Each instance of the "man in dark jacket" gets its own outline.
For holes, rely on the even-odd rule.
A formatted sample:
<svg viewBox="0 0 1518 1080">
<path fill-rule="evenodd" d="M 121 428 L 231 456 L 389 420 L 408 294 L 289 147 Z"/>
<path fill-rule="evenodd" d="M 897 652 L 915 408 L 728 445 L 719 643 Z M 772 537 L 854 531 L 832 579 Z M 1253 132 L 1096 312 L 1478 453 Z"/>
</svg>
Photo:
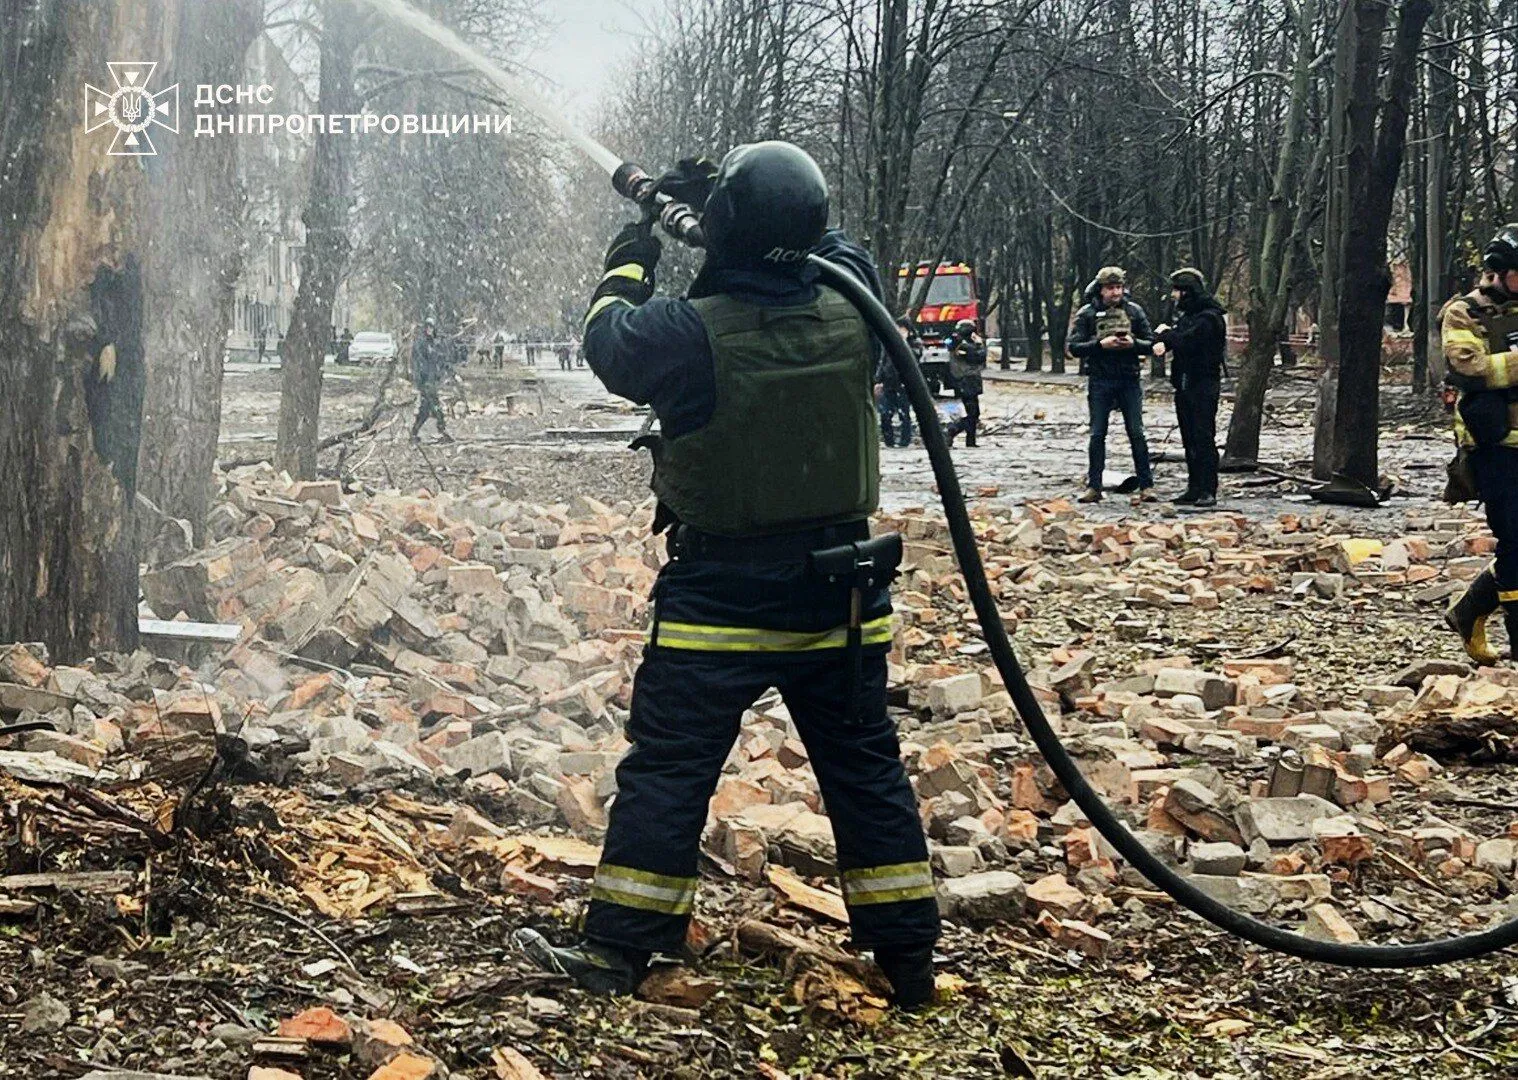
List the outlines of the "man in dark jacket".
<svg viewBox="0 0 1518 1080">
<path fill-rule="evenodd" d="M 961 432 L 966 435 L 966 448 L 975 448 L 980 410 L 979 399 L 983 392 L 983 374 L 987 359 L 987 349 L 984 339 L 980 337 L 972 320 L 962 319 L 957 322 L 954 333 L 945 340 L 944 345 L 950 356 L 950 376 L 954 383 L 957 396 L 964 406 L 965 416 L 951 423 L 946 432 L 950 446 Z"/>
<path fill-rule="evenodd" d="M 413 343 L 411 366 L 412 379 L 419 396 L 418 410 L 411 429 L 410 438 L 413 443 L 419 442 L 421 429 L 429 418 L 435 419 L 439 432 L 439 442 L 453 442 L 446 430 L 446 416 L 440 401 L 439 388 L 449 369 L 449 346 L 438 337 L 435 319 L 427 317 L 421 332 Z"/>
<path fill-rule="evenodd" d="M 894 363 L 888 355 L 883 354 L 876 366 L 875 391 L 882 439 L 886 447 L 904 448 L 911 444 L 913 433 L 911 406 L 903 383 Z M 897 319 L 897 329 L 919 363 L 924 351 L 924 345 L 911 320 L 904 316 Z"/>
<path fill-rule="evenodd" d="M 1152 499 L 1153 478 L 1142 414 L 1143 399 L 1140 378 L 1142 358 L 1152 352 L 1152 333 L 1145 311 L 1127 295 L 1125 270 L 1111 265 L 1100 270 L 1088 293 L 1089 301 L 1077 312 L 1068 343 L 1069 352 L 1081 360 L 1088 376 L 1088 403 L 1091 429 L 1088 453 L 1088 485 L 1078 501 L 1090 504 L 1101 500 L 1109 417 L 1114 408 L 1121 411 L 1137 474 L 1138 490 L 1132 499 L 1135 504 Z"/>
<path fill-rule="evenodd" d="M 872 949 L 900 1007 L 921 1007 L 933 998 L 932 955 L 939 919 L 927 846 L 886 699 L 886 656 L 892 636 L 888 585 L 900 556 L 900 537 L 870 537 L 869 518 L 879 503 L 879 438 L 871 388 L 879 351 L 864 319 L 840 293 L 820 284 L 807 252 L 834 260 L 880 296 L 878 276 L 869 253 L 827 227 L 828 187 L 815 161 L 791 143 L 765 142 L 734 148 L 702 186 L 694 161 L 659 183 L 671 197 L 701 209 L 707 245 L 704 265 L 684 298 L 653 295 L 661 244 L 642 224 L 628 225 L 611 243 L 585 322 L 585 351 L 594 374 L 615 394 L 652 407 L 661 424 L 654 448 L 655 531 L 670 528 L 669 556 L 654 588 L 649 641 L 635 679 L 626 734 L 632 746 L 616 768 L 617 790 L 579 944 L 558 947 L 526 928 L 516 938 L 536 963 L 602 992 L 631 993 L 644 977 L 651 953 L 682 950 L 698 884 L 699 842 L 713 793 L 746 711 L 771 686 L 779 689 L 816 773 L 834 833 L 843 894 L 855 944 Z"/>
<path fill-rule="evenodd" d="M 1197 269 L 1186 266 L 1171 275 L 1172 297 L 1179 315 L 1174 327 L 1162 325 L 1155 329 L 1156 355 L 1172 354 L 1170 378 L 1174 388 L 1177 420 L 1185 451 L 1188 475 L 1186 490 L 1174 500 L 1176 504 L 1210 507 L 1216 504 L 1219 458 L 1216 443 L 1216 420 L 1227 341 L 1225 311 L 1207 289 L 1204 275 Z"/>
</svg>

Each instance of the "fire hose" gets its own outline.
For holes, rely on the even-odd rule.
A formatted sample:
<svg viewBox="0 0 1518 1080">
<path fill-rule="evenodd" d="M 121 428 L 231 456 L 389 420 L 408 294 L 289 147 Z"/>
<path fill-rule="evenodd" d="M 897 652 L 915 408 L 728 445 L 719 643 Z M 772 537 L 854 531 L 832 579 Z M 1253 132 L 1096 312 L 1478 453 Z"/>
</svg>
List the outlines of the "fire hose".
<svg viewBox="0 0 1518 1080">
<path fill-rule="evenodd" d="M 817 270 L 821 281 L 847 298 L 860 313 L 889 356 L 909 396 L 933 470 L 956 557 L 991 656 L 1023 724 L 1064 789 L 1096 829 L 1133 868 L 1183 906 L 1226 932 L 1271 950 L 1312 961 L 1358 968 L 1414 968 L 1457 962 L 1496 952 L 1518 942 L 1518 917 L 1483 931 L 1438 940 L 1401 945 L 1342 943 L 1312 939 L 1239 912 L 1209 895 L 1146 848 L 1085 778 L 1045 716 L 1016 655 L 990 587 L 950 451 L 928 385 L 888 309 L 864 284 L 842 267 L 814 254 L 807 261 Z M 668 235 L 691 246 L 705 246 L 698 212 L 656 191 L 654 182 L 641 168 L 626 162 L 612 173 L 615 191 L 655 214 Z"/>
</svg>

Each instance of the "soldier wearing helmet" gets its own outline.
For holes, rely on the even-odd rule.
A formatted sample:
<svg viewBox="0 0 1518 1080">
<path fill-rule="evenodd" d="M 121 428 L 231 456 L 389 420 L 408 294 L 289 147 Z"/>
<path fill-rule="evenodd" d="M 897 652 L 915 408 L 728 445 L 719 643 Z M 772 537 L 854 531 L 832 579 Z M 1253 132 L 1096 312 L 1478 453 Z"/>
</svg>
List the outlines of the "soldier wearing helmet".
<svg viewBox="0 0 1518 1080">
<path fill-rule="evenodd" d="M 1448 302 L 1441 313 L 1442 348 L 1447 365 L 1446 382 L 1460 393 L 1455 408 L 1455 432 L 1463 456 L 1467 457 L 1497 545 L 1494 565 L 1477 577 L 1445 613 L 1448 624 L 1460 635 L 1468 654 L 1480 664 L 1493 664 L 1500 658 L 1487 639 L 1486 622 L 1499 609 L 1503 612 L 1511 652 L 1518 652 L 1518 222 L 1502 226 L 1483 251 L 1481 284 L 1473 291 Z"/>
<path fill-rule="evenodd" d="M 872 949 L 900 1007 L 924 1006 L 933 995 L 932 950 L 940 926 L 926 842 L 886 704 L 886 656 L 892 636 L 888 585 L 900 556 L 899 536 L 870 537 L 868 519 L 878 501 L 878 423 L 871 395 L 877 348 L 862 317 L 842 295 L 819 284 L 806 256 L 813 251 L 844 265 L 879 296 L 879 281 L 870 254 L 828 227 L 828 187 L 815 161 L 789 142 L 762 142 L 732 149 L 719 168 L 689 160 L 659 182 L 664 192 L 703 211 L 707 258 L 685 298 L 653 296 L 661 243 L 641 224 L 629 225 L 613 240 L 585 322 L 585 351 L 592 370 L 613 393 L 652 407 L 662 423 L 654 450 L 655 529 L 668 532 L 670 556 L 654 589 L 650 636 L 633 692 L 627 734 L 632 746 L 617 768 L 617 790 L 579 944 L 557 948 L 530 930 L 518 938 L 533 960 L 596 991 L 632 993 L 653 952 L 678 953 L 684 943 L 697 884 L 698 846 L 711 798 L 745 712 L 771 686 L 779 689 L 818 778 L 836 839 L 837 861 L 855 943 Z"/>
</svg>

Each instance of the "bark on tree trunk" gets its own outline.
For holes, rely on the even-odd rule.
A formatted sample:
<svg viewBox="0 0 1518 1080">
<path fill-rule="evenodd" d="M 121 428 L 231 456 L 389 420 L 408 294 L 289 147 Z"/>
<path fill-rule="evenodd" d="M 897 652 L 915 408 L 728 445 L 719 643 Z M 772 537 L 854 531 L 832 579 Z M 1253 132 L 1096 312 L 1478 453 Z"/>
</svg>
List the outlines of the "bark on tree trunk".
<svg viewBox="0 0 1518 1080">
<path fill-rule="evenodd" d="M 1308 220 L 1299 210 L 1306 196 L 1299 194 L 1293 206 L 1292 190 L 1300 181 L 1298 164 L 1305 148 L 1303 132 L 1311 89 L 1311 75 L 1314 52 L 1313 31 L 1317 18 L 1315 2 L 1303 3 L 1298 16 L 1296 58 L 1287 116 L 1273 173 L 1272 189 L 1255 259 L 1249 318 L 1250 341 L 1240 368 L 1235 407 L 1231 417 L 1223 458 L 1232 466 L 1258 463 L 1263 410 L 1278 340 L 1285 335 L 1294 252 Z"/>
<path fill-rule="evenodd" d="M 1329 161 L 1318 313 L 1318 352 L 1323 365 L 1316 396 L 1312 476 L 1319 480 L 1329 480 L 1332 473 L 1332 442 L 1335 423 L 1340 349 L 1338 318 L 1340 286 L 1342 282 L 1346 192 L 1349 179 L 1345 158 L 1346 118 L 1351 98 L 1352 58 L 1354 23 L 1352 5 L 1341 0 L 1338 13 L 1328 128 Z"/>
<path fill-rule="evenodd" d="M 1386 10 L 1380 0 L 1353 0 L 1360 29 L 1355 59 L 1355 98 L 1350 107 L 1348 135 L 1351 200 L 1344 247 L 1344 272 L 1339 309 L 1340 365 L 1332 451 L 1332 468 L 1352 483 L 1374 490 L 1378 484 L 1379 392 L 1385 305 L 1391 282 L 1386 247 L 1393 197 L 1401 169 L 1413 72 L 1424 26 L 1432 11 L 1432 0 L 1402 0 L 1381 109 L 1357 95 L 1375 93 Z"/>
<path fill-rule="evenodd" d="M 236 285 L 242 267 L 241 224 L 245 196 L 237 174 L 236 138 L 188 138 L 165 140 L 151 173 L 152 221 L 144 267 L 148 316 L 145 331 L 148 389 L 139 462 L 141 493 L 167 515 L 190 522 L 197 543 L 203 542 L 219 433 L 224 352 Z M 183 6 L 176 31 L 176 72 L 185 86 L 239 83 L 245 51 L 261 28 L 261 0 L 224 0 Z M 236 106 L 219 105 L 216 112 L 232 115 Z"/>
<path fill-rule="evenodd" d="M 1424 223 L 1424 292 L 1421 298 L 1424 317 L 1425 349 L 1428 365 L 1425 388 L 1436 392 L 1444 380 L 1445 368 L 1437 313 L 1454 290 L 1449 271 L 1451 245 L 1448 236 L 1451 169 L 1450 165 L 1451 113 L 1456 93 L 1455 80 L 1447 71 L 1453 64 L 1453 47 L 1446 46 L 1431 53 L 1434 64 L 1427 69 L 1427 143 L 1425 160 Z M 1447 17 L 1434 36 L 1444 37 L 1450 23 Z"/>
<path fill-rule="evenodd" d="M 163 31 L 177 16 L 177 0 L 144 0 L 131 4 L 89 4 L 44 0 L 0 7 L 0 41 L 29 43 L 27 48 L 5 49 L 0 64 L 0 221 L 6 222 L 7 259 L 0 263 L 0 477 L 0 641 L 42 640 L 59 661 L 75 661 L 102 649 L 133 650 L 137 641 L 138 560 L 132 524 L 144 386 L 141 259 L 146 191 L 142 157 L 110 155 L 114 140 L 128 138 L 110 122 L 88 133 L 79 113 L 83 85 L 116 87 L 103 56 L 155 56 L 160 66 L 152 76 L 137 70 L 149 92 L 164 89 L 173 60 Z M 184 137 L 155 126 L 145 134 L 155 143 Z M 139 97 L 131 103 L 139 109 L 153 107 Z"/>
<path fill-rule="evenodd" d="M 307 239 L 301 260 L 301 277 L 284 348 L 276 465 L 296 478 L 309 479 L 316 476 L 323 358 L 331 335 L 331 315 L 337 288 L 346 270 L 352 243 L 346 226 L 350 201 L 350 138 L 318 138 L 313 149 L 310 193 L 303 217 Z M 324 8 L 317 113 L 326 115 L 355 113 L 354 56 L 360 37 L 358 14 L 351 0 L 328 0 Z"/>
</svg>

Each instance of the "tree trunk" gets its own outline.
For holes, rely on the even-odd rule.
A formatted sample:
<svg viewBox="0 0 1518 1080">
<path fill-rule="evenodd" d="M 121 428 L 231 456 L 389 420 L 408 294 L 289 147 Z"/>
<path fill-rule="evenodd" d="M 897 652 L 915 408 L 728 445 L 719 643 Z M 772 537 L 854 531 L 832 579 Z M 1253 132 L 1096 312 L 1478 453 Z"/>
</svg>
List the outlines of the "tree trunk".
<svg viewBox="0 0 1518 1080">
<path fill-rule="evenodd" d="M 127 5 L 44 1 L 0 6 L 0 41 L 29 43 L 27 49 L 6 49 L 0 63 L 0 221 L 6 222 L 7 257 L 0 265 L 0 529 L 0 641 L 43 641 L 58 661 L 75 661 L 101 650 L 132 650 L 137 644 L 138 560 L 132 525 L 144 387 L 142 261 L 146 187 L 142 156 L 115 156 L 108 151 L 187 137 L 156 126 L 140 136 L 113 126 L 126 104 L 151 117 L 156 103 L 127 94 L 93 132 L 80 120 L 82 86 L 117 86 L 102 57 L 155 57 L 160 67 L 136 66 L 137 84 L 157 93 L 167 87 L 173 59 L 164 43 L 178 13 L 176 0 L 145 0 Z"/>
<path fill-rule="evenodd" d="M 167 515 L 190 522 L 197 543 L 203 542 L 219 434 L 223 361 L 235 290 L 243 260 L 241 230 L 244 196 L 237 170 L 237 139 L 196 137 L 165 140 L 150 179 L 153 194 L 152 221 L 144 267 L 148 317 L 145 328 L 148 390 L 139 465 L 142 494 Z M 191 3 L 181 9 L 176 36 L 176 72 L 185 85 L 239 83 L 244 54 L 261 27 L 261 0 L 223 0 L 215 4 Z M 233 114 L 236 106 L 219 105 L 218 114 Z"/>
<path fill-rule="evenodd" d="M 1410 331 L 1412 348 L 1411 390 L 1415 398 L 1428 388 L 1428 333 L 1429 303 L 1427 294 L 1428 276 L 1426 264 L 1427 252 L 1422 240 L 1426 230 L 1426 206 L 1415 194 L 1426 190 L 1427 152 L 1426 134 L 1428 125 L 1422 120 L 1414 132 L 1422 132 L 1417 157 L 1408 163 L 1407 190 L 1413 194 L 1409 225 L 1405 240 L 1408 251 L 1412 301 L 1409 308 L 1406 330 Z"/>
<path fill-rule="evenodd" d="M 1234 405 L 1223 457 L 1224 462 L 1230 469 L 1252 467 L 1258 464 L 1263 412 L 1275 350 L 1275 337 L 1270 331 L 1269 315 L 1253 308 L 1248 315 L 1250 340 L 1239 365 Z"/>
<path fill-rule="evenodd" d="M 1427 145 L 1425 149 L 1425 186 L 1422 202 L 1425 230 L 1421 308 L 1424 314 L 1424 348 L 1428 363 L 1426 389 L 1437 390 L 1446 374 L 1437 313 L 1455 288 L 1449 278 L 1450 250 L 1448 232 L 1451 170 L 1450 166 L 1451 112 L 1456 92 L 1453 78 L 1445 69 L 1453 64 L 1453 48 L 1447 46 L 1433 51 L 1434 64 L 1427 69 Z M 1441 28 L 1445 33 L 1455 22 L 1446 19 Z"/>
<path fill-rule="evenodd" d="M 316 475 L 323 358 L 331 335 L 331 315 L 337 288 L 346 271 L 351 245 L 347 224 L 350 201 L 350 138 L 317 138 L 312 153 L 310 193 L 303 217 L 307 238 L 301 261 L 300 280 L 284 348 L 276 465 L 295 478 L 310 479 Z M 354 91 L 354 55 L 359 41 L 358 14 L 351 0 L 328 0 L 324 8 L 317 114 L 348 114 L 358 111 Z"/>
<path fill-rule="evenodd" d="M 1378 484 L 1379 395 L 1385 305 L 1391 282 L 1386 250 L 1392 204 L 1402 162 L 1413 73 L 1424 26 L 1432 11 L 1432 0 L 1403 0 L 1381 107 L 1359 95 L 1374 94 L 1386 11 L 1380 0 L 1353 0 L 1359 29 L 1355 60 L 1355 98 L 1350 107 L 1348 136 L 1351 206 L 1344 245 L 1344 275 L 1339 308 L 1340 360 L 1332 455 L 1332 469 L 1353 484 L 1375 489 Z"/>
<path fill-rule="evenodd" d="M 1302 5 L 1298 16 L 1296 57 L 1287 115 L 1274 168 L 1268 207 L 1255 258 L 1249 317 L 1250 342 L 1240 367 L 1235 407 L 1231 417 L 1223 458 L 1232 465 L 1258 462 L 1264 404 L 1277 343 L 1284 335 L 1293 269 L 1293 256 L 1307 217 L 1295 211 L 1292 190 L 1300 182 L 1298 163 L 1305 145 L 1304 128 L 1311 86 L 1316 5 L 1310 0 Z M 1296 197 L 1297 205 L 1309 196 L 1300 192 Z"/>
<path fill-rule="evenodd" d="M 1348 175 L 1345 156 L 1346 119 L 1351 99 L 1352 60 L 1354 21 L 1352 4 L 1339 0 L 1328 128 L 1329 160 L 1318 312 L 1318 352 L 1323 366 L 1317 391 L 1314 420 L 1313 477 L 1325 481 L 1332 475 L 1331 463 L 1340 352 L 1338 317 L 1340 285 L 1343 279 L 1343 253 Z"/>
</svg>

